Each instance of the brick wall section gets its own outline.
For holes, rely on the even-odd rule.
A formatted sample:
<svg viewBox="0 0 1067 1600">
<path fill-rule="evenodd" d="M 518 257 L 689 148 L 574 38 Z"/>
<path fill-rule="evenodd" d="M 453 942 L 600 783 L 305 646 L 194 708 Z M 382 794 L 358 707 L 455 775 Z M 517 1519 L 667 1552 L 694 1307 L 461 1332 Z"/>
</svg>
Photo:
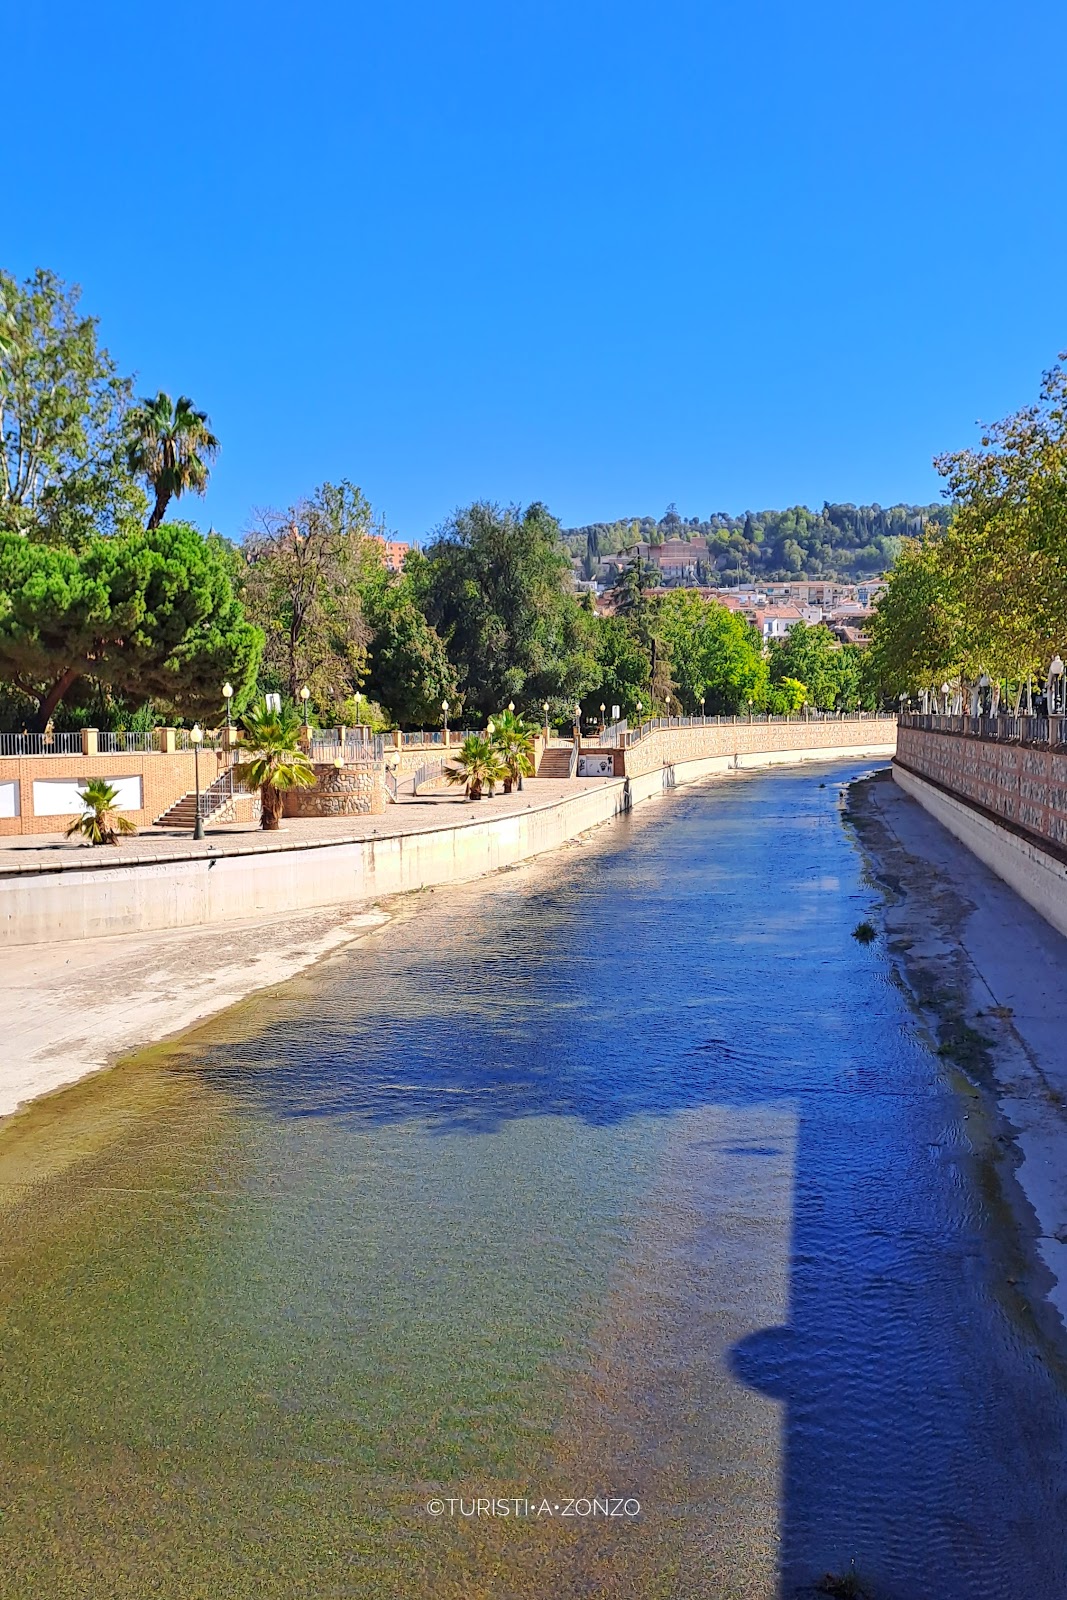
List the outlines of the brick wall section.
<svg viewBox="0 0 1067 1600">
<path fill-rule="evenodd" d="M 876 745 L 892 745 L 896 736 L 895 719 L 874 717 L 782 722 L 742 721 L 658 730 L 625 752 L 625 776 L 635 777 L 668 765 L 714 757 L 850 746 L 864 749 Z M 621 775 L 617 759 L 616 776 Z"/>
<path fill-rule="evenodd" d="M 904 766 L 921 777 L 928 777 L 952 793 L 976 803 L 1039 838 L 1067 848 L 1067 751 L 1042 747 L 986 741 L 961 734 L 903 727 L 899 728 L 897 756 Z"/>
<path fill-rule="evenodd" d="M 194 789 L 194 752 L 188 751 L 167 754 L 158 753 L 17 757 L 0 757 L 0 782 L 19 782 L 21 816 L 0 819 L 0 837 L 31 833 L 56 833 L 64 831 L 71 819 L 61 815 L 34 816 L 33 807 L 33 783 L 42 780 L 67 780 L 82 783 L 88 778 L 142 777 L 142 810 L 124 812 L 138 828 L 147 827 L 173 803 Z M 223 768 L 218 754 L 213 750 L 200 752 L 200 788 L 206 789 Z"/>
</svg>

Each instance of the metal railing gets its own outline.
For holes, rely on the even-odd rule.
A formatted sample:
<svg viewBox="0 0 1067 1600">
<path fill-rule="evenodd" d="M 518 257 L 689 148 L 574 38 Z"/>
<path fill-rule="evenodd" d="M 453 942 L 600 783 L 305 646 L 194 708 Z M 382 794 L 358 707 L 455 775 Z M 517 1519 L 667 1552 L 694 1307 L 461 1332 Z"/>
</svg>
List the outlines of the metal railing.
<svg viewBox="0 0 1067 1600">
<path fill-rule="evenodd" d="M 0 733 L 0 757 L 63 755 L 80 755 L 82 751 L 81 732 L 49 734 L 35 733 Z"/>
<path fill-rule="evenodd" d="M 323 763 L 341 760 L 346 764 L 373 765 L 381 763 L 384 758 L 384 740 L 382 735 L 372 735 L 368 737 L 347 730 L 343 743 L 338 739 L 338 729 L 313 732 L 309 741 L 309 755 L 313 762 Z"/>
<path fill-rule="evenodd" d="M 402 732 L 401 737 L 403 747 L 425 745 L 440 745 L 444 743 L 444 735 L 443 730 L 415 730 L 408 732 Z"/>
<path fill-rule="evenodd" d="M 200 747 L 206 749 L 216 749 L 221 745 L 223 737 L 223 729 L 217 730 L 203 730 Z M 191 739 L 191 729 L 176 729 L 175 734 L 175 749 L 180 750 L 192 750 L 196 742 Z M 158 749 L 158 742 L 145 746 L 149 750 Z M 119 738 L 121 737 L 130 738 L 135 736 L 114 734 L 107 737 Z M 130 751 L 136 747 L 128 744 L 120 747 Z M 148 738 L 155 739 L 159 730 L 155 730 Z M 99 748 L 104 749 L 102 742 Z M 105 736 L 101 734 L 101 742 Z"/>
<path fill-rule="evenodd" d="M 151 753 L 158 750 L 158 739 L 154 730 L 142 731 L 99 731 L 97 739 L 97 746 L 99 754 L 124 753 Z"/>
<path fill-rule="evenodd" d="M 888 723 L 896 723 L 896 713 L 833 711 L 809 711 L 786 715 L 759 713 L 743 716 L 726 716 L 714 715 L 687 717 L 680 716 L 658 717 L 647 719 L 634 728 L 629 728 L 625 722 L 614 724 L 598 735 L 598 742 L 601 748 L 630 748 L 656 731 L 721 726 L 741 726 L 754 723 L 795 724 L 848 720 L 866 720 Z"/>
<path fill-rule="evenodd" d="M 902 713 L 899 718 L 900 727 L 965 736 L 989 742 L 1052 747 L 1067 746 L 1067 715 L 1046 716 L 1003 714 L 978 716 L 929 713 Z"/>
<path fill-rule="evenodd" d="M 412 796 L 417 795 L 420 785 L 442 776 L 446 768 L 447 762 L 443 757 L 437 760 L 432 760 L 422 764 L 414 773 L 412 777 Z"/>
</svg>

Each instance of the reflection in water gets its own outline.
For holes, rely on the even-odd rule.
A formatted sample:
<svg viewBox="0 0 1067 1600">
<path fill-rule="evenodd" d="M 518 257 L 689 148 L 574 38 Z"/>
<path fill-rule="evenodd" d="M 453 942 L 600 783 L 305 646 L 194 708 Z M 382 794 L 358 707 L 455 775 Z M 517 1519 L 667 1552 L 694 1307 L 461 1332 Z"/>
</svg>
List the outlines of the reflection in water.
<svg viewBox="0 0 1067 1600">
<path fill-rule="evenodd" d="M 864 951 L 848 935 L 873 900 L 820 774 L 779 772 L 688 790 L 552 859 L 469 888 L 429 895 L 364 943 L 191 1037 L 43 1105 L 0 1137 L 0 1595 L 26 1597 L 536 1596 L 622 1595 L 753 1600 L 790 1595 L 851 1561 L 886 1600 L 1066 1594 L 1063 1379 L 1010 1298 L 1000 1232 L 988 1212 L 977 1123 L 919 1038 L 878 946 Z M 427 1517 L 431 1497 L 634 1496 L 639 1518 Z"/>
</svg>

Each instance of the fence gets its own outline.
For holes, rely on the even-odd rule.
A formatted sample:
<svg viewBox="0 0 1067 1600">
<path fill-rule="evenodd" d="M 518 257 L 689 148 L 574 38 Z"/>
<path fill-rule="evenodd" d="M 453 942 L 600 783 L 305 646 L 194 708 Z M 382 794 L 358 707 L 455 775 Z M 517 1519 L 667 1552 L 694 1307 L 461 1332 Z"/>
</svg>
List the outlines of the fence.
<svg viewBox="0 0 1067 1600">
<path fill-rule="evenodd" d="M 348 730 L 342 743 L 338 736 L 338 729 L 320 731 L 312 733 L 309 742 L 309 754 L 313 762 L 324 763 L 340 760 L 347 764 L 380 764 L 384 758 L 384 738 L 380 735 L 365 736 Z"/>
<path fill-rule="evenodd" d="M 417 795 L 420 785 L 440 777 L 446 769 L 446 760 L 443 758 L 426 762 L 415 771 L 412 777 L 412 795 Z"/>
<path fill-rule="evenodd" d="M 638 728 L 629 728 L 625 720 L 612 725 L 599 734 L 598 743 L 601 748 L 629 748 L 660 729 L 669 729 L 754 724 L 800 724 L 816 722 L 867 720 L 884 723 L 896 723 L 896 713 L 846 712 L 837 711 L 825 712 L 810 711 L 789 715 L 776 715 L 758 712 L 748 716 L 675 716 L 651 718 L 639 724 Z"/>
<path fill-rule="evenodd" d="M 78 755 L 82 753 L 82 741 L 80 732 L 47 735 L 24 733 L 17 734 L 5 733 L 0 734 L 0 756 L 15 756 Z"/>
<path fill-rule="evenodd" d="M 902 713 L 899 718 L 900 727 L 966 736 L 988 742 L 1063 748 L 1067 743 L 1067 715 L 1055 716 L 1017 715 L 1006 713 L 993 716 L 927 713 Z"/>
</svg>

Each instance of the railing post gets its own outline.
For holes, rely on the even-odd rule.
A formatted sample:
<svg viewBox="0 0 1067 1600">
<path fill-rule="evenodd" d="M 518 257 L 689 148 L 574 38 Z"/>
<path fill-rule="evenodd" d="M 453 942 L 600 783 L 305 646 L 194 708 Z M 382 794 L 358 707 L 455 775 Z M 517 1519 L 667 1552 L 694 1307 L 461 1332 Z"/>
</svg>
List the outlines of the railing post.
<svg viewBox="0 0 1067 1600">
<path fill-rule="evenodd" d="M 82 755 L 87 756 L 96 756 L 99 752 L 99 731 L 94 728 L 86 728 L 81 730 L 81 737 Z"/>
<path fill-rule="evenodd" d="M 165 754 L 174 754 L 176 749 L 176 730 L 171 727 L 162 727 L 157 730 L 159 745 L 159 752 Z"/>
</svg>

